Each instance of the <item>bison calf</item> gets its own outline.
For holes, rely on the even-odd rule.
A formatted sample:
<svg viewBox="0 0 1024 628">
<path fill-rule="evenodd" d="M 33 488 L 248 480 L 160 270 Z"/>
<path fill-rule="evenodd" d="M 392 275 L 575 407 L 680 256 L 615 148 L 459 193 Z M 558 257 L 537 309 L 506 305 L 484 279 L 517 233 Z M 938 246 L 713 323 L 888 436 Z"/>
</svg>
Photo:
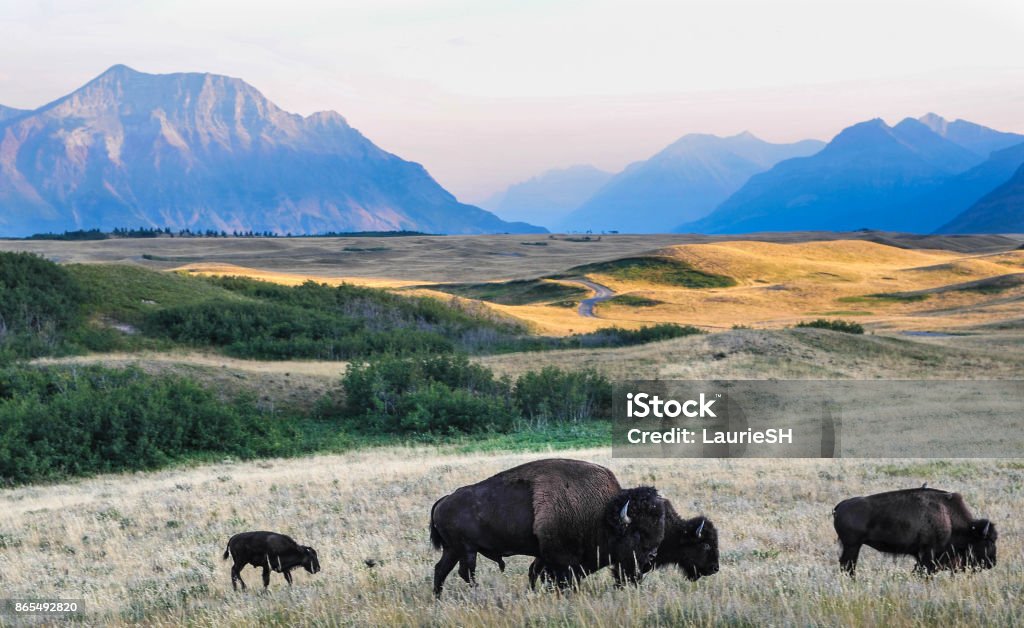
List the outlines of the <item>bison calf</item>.
<svg viewBox="0 0 1024 628">
<path fill-rule="evenodd" d="M 232 585 L 237 591 L 237 583 L 241 583 L 243 590 L 247 587 L 240 575 L 241 569 L 248 565 L 261 568 L 264 588 L 268 588 L 271 570 L 282 573 L 290 586 L 292 583 L 291 570 L 300 566 L 313 575 L 320 570 L 317 553 L 313 548 L 300 545 L 288 536 L 266 531 L 253 531 L 236 534 L 229 539 L 222 559 L 227 560 L 230 556 L 235 560 L 231 569 Z"/>
<path fill-rule="evenodd" d="M 885 553 L 912 555 L 918 560 L 915 569 L 930 574 L 940 570 L 985 569 L 996 566 L 996 526 L 986 519 L 975 519 L 960 494 L 921 487 L 847 499 L 834 508 L 834 524 L 841 546 L 840 567 L 850 575 L 854 575 L 860 549 L 863 544 Z"/>
</svg>

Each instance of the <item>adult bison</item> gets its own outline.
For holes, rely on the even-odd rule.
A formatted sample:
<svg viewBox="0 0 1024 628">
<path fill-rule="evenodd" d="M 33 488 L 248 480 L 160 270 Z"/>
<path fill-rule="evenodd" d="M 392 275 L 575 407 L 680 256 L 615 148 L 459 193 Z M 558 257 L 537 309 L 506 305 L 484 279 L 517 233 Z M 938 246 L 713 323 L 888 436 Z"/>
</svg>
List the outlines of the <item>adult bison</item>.
<svg viewBox="0 0 1024 628">
<path fill-rule="evenodd" d="M 712 522 L 704 515 L 685 520 L 678 515 L 670 501 L 665 499 L 666 518 L 664 538 L 659 546 L 651 568 L 658 568 L 675 566 L 691 581 L 715 574 L 719 569 L 719 555 L 717 530 Z M 541 558 L 536 558 L 529 568 L 529 577 L 531 588 L 535 588 L 538 579 L 548 580 L 550 577 Z M 505 565 L 499 563 L 503 571 Z"/>
<path fill-rule="evenodd" d="M 986 519 L 975 519 L 960 494 L 922 487 L 847 499 L 839 503 L 833 511 L 835 528 L 841 545 L 840 566 L 849 575 L 854 576 L 861 545 L 867 545 L 881 552 L 914 556 L 918 560 L 914 570 L 931 574 L 942 569 L 987 569 L 995 566 L 997 532 L 994 524 Z"/>
<path fill-rule="evenodd" d="M 247 587 L 240 575 L 241 569 L 248 565 L 263 568 L 262 577 L 264 588 L 268 588 L 271 570 L 282 573 L 290 586 L 292 583 L 291 570 L 300 566 L 313 575 L 320 570 L 317 553 L 313 548 L 300 545 L 288 536 L 272 532 L 262 531 L 253 531 L 236 534 L 230 538 L 223 556 L 224 561 L 231 557 L 235 560 L 231 569 L 232 585 L 237 590 L 237 583 L 241 583 L 243 590 Z"/>
<path fill-rule="evenodd" d="M 443 553 L 435 567 L 434 594 L 440 596 L 444 581 L 457 563 L 462 579 L 472 584 L 475 579 L 477 553 L 503 564 L 501 557 L 522 554 L 540 558 L 553 579 L 565 587 L 581 576 L 609 565 L 615 566 L 615 579 L 636 582 L 652 565 L 665 528 L 665 502 L 652 487 L 622 488 L 610 470 L 587 462 L 562 459 L 547 459 L 524 464 L 493 476 L 476 484 L 463 487 L 437 501 L 431 509 L 430 537 L 432 544 Z"/>
</svg>

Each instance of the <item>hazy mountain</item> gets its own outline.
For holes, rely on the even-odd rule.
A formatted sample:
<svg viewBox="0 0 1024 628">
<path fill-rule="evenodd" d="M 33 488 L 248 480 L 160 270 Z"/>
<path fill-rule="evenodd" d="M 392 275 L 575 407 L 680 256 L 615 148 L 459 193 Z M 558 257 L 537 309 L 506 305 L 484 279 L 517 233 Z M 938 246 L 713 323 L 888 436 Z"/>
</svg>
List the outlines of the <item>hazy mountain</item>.
<svg viewBox="0 0 1024 628">
<path fill-rule="evenodd" d="M 338 113 L 322 112 L 304 117 L 281 110 L 243 80 L 210 74 L 190 73 L 151 75 L 116 65 L 75 92 L 0 125 L 0 235 L 21 235 L 47 230 L 147 226 L 201 229 L 250 230 L 302 233 L 337 231 L 405 229 L 449 233 L 473 233 L 539 230 L 531 225 L 506 223 L 487 211 L 460 203 L 432 179 L 423 167 L 382 150 L 350 126 Z"/>
<path fill-rule="evenodd" d="M 27 112 L 26 110 L 17 109 L 0 105 L 0 125 L 5 121 Z"/>
<path fill-rule="evenodd" d="M 1010 177 L 1010 179 L 982 198 L 973 205 L 937 230 L 940 233 L 1024 233 L 1024 164 Z"/>
<path fill-rule="evenodd" d="M 933 225 L 943 225 L 970 207 L 984 196 L 1008 180 L 1024 163 L 1024 141 L 1014 146 L 993 152 L 987 160 L 965 172 L 949 178 L 931 190 L 907 202 L 907 206 L 900 211 L 926 210 Z"/>
<path fill-rule="evenodd" d="M 843 129 L 823 150 L 813 156 L 782 161 L 769 171 L 754 176 L 706 218 L 683 226 L 683 230 L 713 233 L 802 230 L 851 230 L 866 227 L 876 229 L 919 232 L 932 230 L 939 224 L 927 207 L 911 202 L 932 192 L 949 178 L 982 162 L 983 157 L 935 133 L 922 122 L 908 118 L 891 128 L 878 118 Z"/>
<path fill-rule="evenodd" d="M 760 140 L 748 132 L 725 138 L 702 134 L 686 135 L 646 161 L 634 163 L 612 179 L 594 195 L 563 220 L 562 227 L 569 230 L 617 230 L 627 232 L 667 232 L 682 222 L 702 217 L 711 211 L 754 174 L 766 170 L 779 161 L 792 157 L 812 154 L 822 147 L 823 143 L 811 140 L 790 144 L 773 144 Z"/>
<path fill-rule="evenodd" d="M 1007 148 L 1024 142 L 1024 135 L 1014 133 L 1002 132 L 964 120 L 958 119 L 951 122 L 934 113 L 929 113 L 917 119 L 938 135 L 980 155 L 986 158 L 991 152 Z"/>
<path fill-rule="evenodd" d="M 479 205 L 509 220 L 518 220 L 549 227 L 559 224 L 566 215 L 578 207 L 611 179 L 613 175 L 589 165 L 578 165 L 563 169 L 550 170 L 528 180 L 512 185 Z"/>
</svg>

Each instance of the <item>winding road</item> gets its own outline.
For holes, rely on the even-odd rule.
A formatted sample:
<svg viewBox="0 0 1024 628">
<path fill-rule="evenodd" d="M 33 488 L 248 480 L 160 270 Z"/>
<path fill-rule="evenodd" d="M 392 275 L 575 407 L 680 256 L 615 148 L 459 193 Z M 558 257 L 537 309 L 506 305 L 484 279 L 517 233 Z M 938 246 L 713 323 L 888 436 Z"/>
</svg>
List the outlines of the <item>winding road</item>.
<svg viewBox="0 0 1024 628">
<path fill-rule="evenodd" d="M 599 303 L 611 299 L 616 296 L 616 293 L 606 286 L 584 279 L 571 279 L 566 281 L 580 284 L 591 290 L 595 293 L 592 297 L 582 300 L 578 308 L 578 314 L 582 317 L 598 318 L 594 312 L 594 306 Z"/>
</svg>

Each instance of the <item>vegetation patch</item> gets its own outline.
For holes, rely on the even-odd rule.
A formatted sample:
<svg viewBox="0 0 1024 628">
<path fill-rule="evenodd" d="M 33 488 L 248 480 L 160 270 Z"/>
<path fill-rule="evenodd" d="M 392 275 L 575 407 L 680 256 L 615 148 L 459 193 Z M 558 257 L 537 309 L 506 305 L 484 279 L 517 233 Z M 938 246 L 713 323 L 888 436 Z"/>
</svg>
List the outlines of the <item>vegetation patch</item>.
<svg viewBox="0 0 1024 628">
<path fill-rule="evenodd" d="M 651 307 L 663 304 L 663 302 L 658 300 L 648 298 L 630 294 L 622 294 L 614 297 L 607 301 L 602 304 L 625 306 L 626 307 Z"/>
<path fill-rule="evenodd" d="M 864 334 L 864 327 L 859 323 L 837 319 L 817 319 L 809 322 L 800 322 L 795 326 L 799 328 L 816 328 L 851 334 Z"/>
<path fill-rule="evenodd" d="M 607 276 L 623 281 L 633 281 L 698 289 L 703 288 L 718 288 L 736 286 L 736 281 L 732 277 L 705 272 L 697 269 L 685 262 L 671 258 L 659 257 L 635 257 L 578 266 L 570 269 L 564 273 L 554 276 L 560 278 L 594 274 Z"/>
<path fill-rule="evenodd" d="M 875 293 L 870 295 L 841 297 L 836 300 L 843 303 L 866 303 L 889 302 L 904 302 L 908 303 L 924 301 L 930 297 L 930 294 L 910 293 Z"/>
<path fill-rule="evenodd" d="M 503 282 L 451 284 L 439 284 L 423 287 L 463 297 L 505 305 L 526 305 L 585 297 L 588 293 L 585 289 L 549 281 L 536 279 L 532 280 L 518 280 Z"/>
<path fill-rule="evenodd" d="M 414 438 L 432 435 L 469 434 L 494 432 L 505 433 L 524 426 L 581 421 L 607 416 L 611 406 L 611 383 L 595 371 L 569 372 L 553 367 L 525 374 L 514 382 L 505 378 L 496 378 L 488 368 L 468 362 L 467 357 L 455 355 L 408 358 L 386 357 L 370 363 L 350 365 L 342 381 L 344 396 L 340 402 L 327 398 L 318 411 L 321 419 L 338 421 L 347 429 L 361 433 L 401 435 Z"/>
<path fill-rule="evenodd" d="M 863 316 L 872 315 L 874 312 L 863 310 L 835 310 L 837 311 L 815 312 L 810 312 L 809 315 L 824 316 Z"/>
<path fill-rule="evenodd" d="M 902 464 L 890 464 L 879 466 L 876 472 L 891 477 L 902 477 L 927 479 L 937 477 L 949 477 L 955 479 L 968 479 L 977 475 L 978 471 L 976 466 L 968 463 L 947 461 L 946 459 L 925 462 Z"/>
<path fill-rule="evenodd" d="M 95 367 L 55 368 L 8 367 L 0 371 L 0 483 L 14 484 L 105 472 L 152 469 L 193 456 L 207 454 L 230 455 L 244 458 L 295 453 L 290 445 L 299 442 L 285 423 L 275 420 L 247 400 L 221 401 L 216 394 L 187 379 L 150 376 L 136 369 L 117 370 Z"/>
</svg>

